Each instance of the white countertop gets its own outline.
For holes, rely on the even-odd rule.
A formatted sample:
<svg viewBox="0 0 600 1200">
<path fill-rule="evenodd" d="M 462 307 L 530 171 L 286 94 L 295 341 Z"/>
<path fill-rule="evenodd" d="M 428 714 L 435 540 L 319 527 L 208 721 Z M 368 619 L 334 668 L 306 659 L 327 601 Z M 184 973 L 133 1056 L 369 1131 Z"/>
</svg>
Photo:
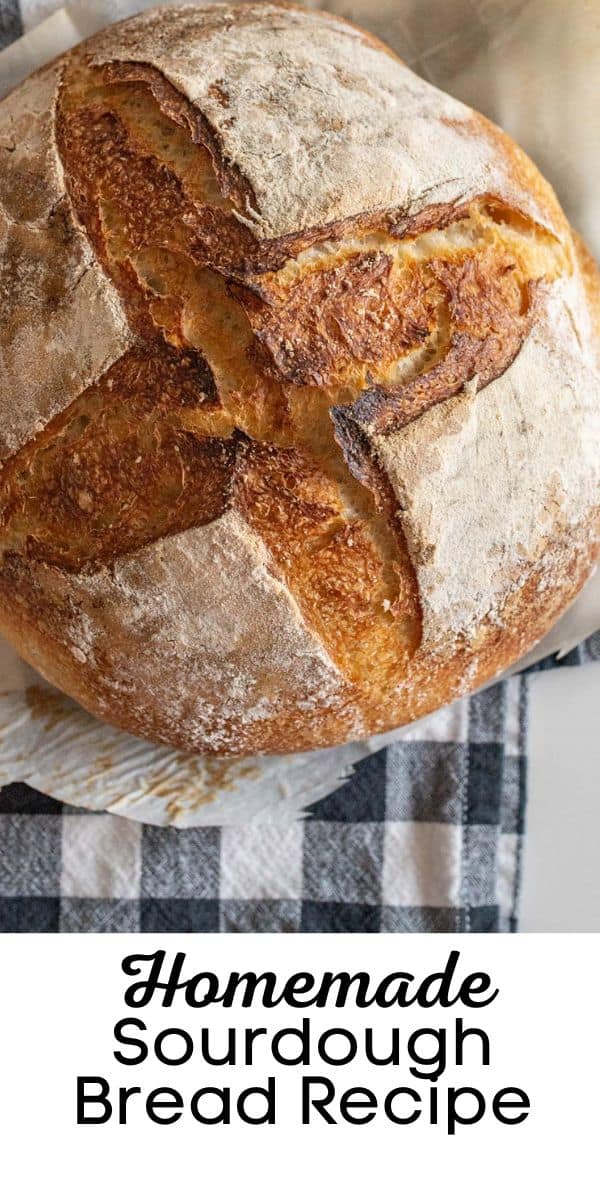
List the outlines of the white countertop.
<svg viewBox="0 0 600 1200">
<path fill-rule="evenodd" d="M 529 781 L 529 796 L 524 858 L 520 929 L 524 932 L 600 932 L 600 662 L 579 667 L 543 672 L 530 678 Z"/>
</svg>

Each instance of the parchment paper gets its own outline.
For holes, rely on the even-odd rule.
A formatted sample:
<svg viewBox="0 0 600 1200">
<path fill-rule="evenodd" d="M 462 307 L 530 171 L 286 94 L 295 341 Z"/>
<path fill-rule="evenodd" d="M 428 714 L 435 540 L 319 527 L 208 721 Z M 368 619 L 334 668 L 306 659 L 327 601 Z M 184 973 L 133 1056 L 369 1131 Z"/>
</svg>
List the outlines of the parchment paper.
<svg viewBox="0 0 600 1200">
<path fill-rule="evenodd" d="M 357 21 L 387 41 L 418 73 L 486 113 L 504 127 L 526 148 L 553 184 L 572 223 L 583 233 L 594 253 L 600 255 L 600 215 L 594 177 L 600 155 L 597 78 L 600 67 L 600 6 L 581 0 L 454 0 L 453 4 L 437 0 L 334 0 L 305 6 L 327 8 Z M 464 717 L 460 703 L 408 728 L 352 745 L 305 754 L 226 761 L 187 755 L 131 737 L 91 717 L 32 671 L 0 638 L 0 785 L 19 779 L 60 800 L 97 810 L 107 809 L 144 822 L 183 826 L 256 822 L 285 823 L 300 816 L 304 807 L 333 791 L 360 758 L 397 739 L 421 739 L 442 722 L 449 730 Z M 30 0 L 29 22 L 46 17 L 0 55 L 0 95 L 5 94 L 30 72 L 111 21 L 153 5 L 135 0 L 76 0 L 58 9 L 54 0 Z M 600 627 L 600 574 L 596 574 L 550 634 L 513 669 L 517 670 L 552 653 L 563 654 Z"/>
</svg>

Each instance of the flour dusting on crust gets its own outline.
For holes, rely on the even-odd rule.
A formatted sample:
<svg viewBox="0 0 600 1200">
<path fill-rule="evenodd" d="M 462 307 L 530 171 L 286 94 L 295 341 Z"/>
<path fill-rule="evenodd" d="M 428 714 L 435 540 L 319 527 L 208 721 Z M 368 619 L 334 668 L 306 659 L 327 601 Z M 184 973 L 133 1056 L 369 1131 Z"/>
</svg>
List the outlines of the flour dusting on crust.
<svg viewBox="0 0 600 1200">
<path fill-rule="evenodd" d="M 548 291 L 541 315 L 512 364 L 503 375 L 478 392 L 476 378 L 457 396 L 433 407 L 417 421 L 392 434 L 375 438 L 378 454 L 398 497 L 402 521 L 417 574 L 424 614 L 424 638 L 440 642 L 458 634 L 473 637 L 484 619 L 496 619 L 506 596 L 523 584 L 532 562 L 540 561 L 558 531 L 574 531 L 599 501 L 600 427 L 600 379 L 592 355 L 580 345 L 586 319 L 579 279 L 559 280 Z M 558 581 L 549 577 L 546 587 Z"/>
<path fill-rule="evenodd" d="M 84 650 L 88 672 L 100 668 L 109 685 L 103 704 L 108 719 L 114 699 L 112 679 L 128 693 L 132 719 L 140 732 L 157 733 L 145 727 L 146 711 L 159 710 L 164 731 L 179 730 L 190 744 L 203 742 L 216 752 L 228 749 L 233 736 L 238 746 L 243 739 L 260 738 L 259 726 L 277 718 L 284 708 L 296 705 L 310 723 L 310 709 L 316 712 L 342 700 L 347 686 L 317 639 L 306 626 L 290 593 L 271 573 L 267 551 L 238 514 L 231 512 L 210 524 L 155 543 L 117 563 L 112 569 L 72 577 L 56 572 L 53 586 L 68 593 L 73 613 L 67 630 L 72 651 L 79 663 Z M 136 656 L 124 663 L 122 644 L 136 645 Z M 363 725 L 355 712 L 353 730 L 358 737 L 363 731 Z"/>
<path fill-rule="evenodd" d="M 481 116 L 422 81 L 366 33 L 322 14 L 264 3 L 158 9 L 106 30 L 25 82 L 0 107 L 0 530 L 0 629 L 25 659 L 94 714 L 123 728 L 180 748 L 219 756 L 302 751 L 380 732 L 417 718 L 504 670 L 543 635 L 573 598 L 597 557 L 600 450 L 600 394 L 592 314 L 600 312 L 598 275 L 573 238 L 552 191 L 519 148 Z"/>
<path fill-rule="evenodd" d="M 233 164 L 249 184 L 256 204 L 240 214 L 258 236 L 272 238 L 379 209 L 417 210 L 424 204 L 449 203 L 485 192 L 500 193 L 543 224 L 547 217 L 530 191 L 518 186 L 502 156 L 471 109 L 419 78 L 396 58 L 351 25 L 312 12 L 283 9 L 267 4 L 250 4 L 241 9 L 229 6 L 171 9 L 167 20 L 160 10 L 143 15 L 94 39 L 94 62 L 140 62 L 154 66 L 199 109 L 215 132 L 225 164 Z"/>
<path fill-rule="evenodd" d="M 21 85 L 0 106 L 0 258 L 5 276 L 0 289 L 0 459 L 16 451 L 123 354 L 132 340 L 118 295 L 94 257 L 86 235 L 74 219 L 66 195 L 62 168 L 54 137 L 54 108 L 62 67 L 56 63 Z"/>
</svg>

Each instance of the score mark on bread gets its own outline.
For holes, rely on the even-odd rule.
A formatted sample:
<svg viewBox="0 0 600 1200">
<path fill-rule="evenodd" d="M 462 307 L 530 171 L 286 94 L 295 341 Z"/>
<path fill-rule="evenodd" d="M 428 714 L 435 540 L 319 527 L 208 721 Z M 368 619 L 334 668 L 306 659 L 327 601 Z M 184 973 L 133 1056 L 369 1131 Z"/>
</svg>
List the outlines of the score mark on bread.
<svg viewBox="0 0 600 1200">
<path fill-rule="evenodd" d="M 509 373 L 523 346 L 543 329 L 553 285 L 576 279 L 579 268 L 566 224 L 549 190 L 521 153 L 482 120 L 436 114 L 432 97 L 430 123 L 448 137 L 488 143 L 489 166 L 471 179 L 439 180 L 440 202 L 431 186 L 404 204 L 358 208 L 369 181 L 342 203 L 332 191 L 321 199 L 323 221 L 289 230 L 275 179 L 272 217 L 258 213 L 260 181 L 226 154 L 227 141 L 243 135 L 237 88 L 255 105 L 243 78 L 243 41 L 262 29 L 277 44 L 278 29 L 308 72 L 303 22 L 323 21 L 341 62 L 367 52 L 349 26 L 327 18 L 266 6 L 232 9 L 241 46 L 231 76 L 210 81 L 210 37 L 224 60 L 231 54 L 225 18 L 200 9 L 135 19 L 68 56 L 60 72 L 54 121 L 57 155 L 73 217 L 124 310 L 130 344 L 68 402 L 62 402 L 9 453 L 0 476 L 0 604 L 12 590 L 19 614 L 3 626 L 33 661 L 95 711 L 142 733 L 192 748 L 231 753 L 302 748 L 381 729 L 418 715 L 507 664 L 565 606 L 567 582 L 556 577 L 548 600 L 548 563 L 571 564 L 578 581 L 589 570 L 593 456 L 570 474 L 574 498 L 541 474 L 564 463 L 564 453 L 540 453 L 540 471 L 532 470 L 531 504 L 553 494 L 557 510 L 531 561 L 533 510 L 522 525 L 522 550 L 498 548 L 518 535 L 502 524 L 529 501 L 516 487 L 511 466 L 498 474 L 507 493 L 497 501 L 457 487 L 469 506 L 496 504 L 496 526 L 468 519 L 473 552 L 484 560 L 469 582 L 459 528 L 454 541 L 463 604 L 440 604 L 436 545 L 428 541 L 444 516 L 432 462 L 446 429 L 458 431 L 451 452 L 468 461 L 463 435 L 476 392 L 485 412 L 489 385 Z M 306 679 L 285 680 L 295 668 L 278 631 L 277 649 L 259 650 L 235 632 L 222 658 L 240 658 L 243 683 L 222 701 L 201 682 L 202 598 L 198 596 L 198 645 L 192 649 L 160 635 L 139 596 L 139 619 L 175 690 L 192 689 L 186 698 L 143 700 L 152 663 L 140 664 L 136 701 L 118 696 L 128 654 L 136 658 L 135 628 L 122 616 L 120 571 L 138 578 L 135 555 L 159 552 L 166 541 L 214 525 L 229 514 L 261 546 L 260 561 L 288 604 L 288 617 L 306 631 Z M 207 94 L 202 104 L 178 81 L 170 57 L 191 29 L 198 41 L 189 52 Z M 63 594 L 72 627 L 93 631 L 79 674 L 56 630 L 66 611 L 50 593 Z M 574 377 L 568 331 L 553 374 L 559 390 Z M 315 155 L 341 133 L 330 113 L 329 125 L 312 128 Z M 416 469 L 430 487 L 417 512 L 406 488 Z M 316 180 L 293 177 L 294 204 L 307 185 L 306 211 L 314 210 Z M 587 417 L 573 404 L 563 431 L 581 439 Z M 508 419 L 493 432 L 510 431 L 515 445 L 498 446 L 499 455 L 521 454 L 517 423 Z M 440 430 L 419 445 L 424 418 L 440 407 Z M 245 165 L 261 118 L 253 110 L 242 160 Z M 264 130 L 281 116 L 275 81 Z M 461 521 L 450 486 L 447 523 Z M 342 84 L 352 110 L 358 76 Z M 468 437 L 484 437 L 489 414 Z M 498 162 L 510 182 L 498 187 Z M 485 578 L 495 563 L 503 578 Z M 419 82 L 425 108 L 431 91 Z M 256 231 L 271 221 L 270 237 Z M 404 480 L 394 465 L 406 460 Z"/>
</svg>

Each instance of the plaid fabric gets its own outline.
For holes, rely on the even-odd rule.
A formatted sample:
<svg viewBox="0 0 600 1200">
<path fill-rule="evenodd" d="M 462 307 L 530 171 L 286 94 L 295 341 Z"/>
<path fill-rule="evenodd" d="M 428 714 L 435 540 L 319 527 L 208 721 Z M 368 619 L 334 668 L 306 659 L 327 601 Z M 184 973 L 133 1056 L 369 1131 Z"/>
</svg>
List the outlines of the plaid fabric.
<svg viewBox="0 0 600 1200">
<path fill-rule="evenodd" d="M 515 929 L 526 796 L 527 676 L 499 683 L 475 697 L 459 702 L 405 732 L 400 741 L 360 762 L 345 785 L 314 805 L 303 822 L 287 825 L 247 825 L 179 831 L 145 826 L 118 817 L 67 807 L 18 782 L 0 790 L 0 930 L 29 932 L 188 931 L 492 932 Z M 58 0 L 0 0 L 0 46 L 5 45 L 58 7 Z M 94 0 L 108 20 L 135 8 L 131 0 Z M 599 634 L 564 660 L 566 664 L 600 657 Z M 556 665 L 548 660 L 533 671 Z"/>
<path fill-rule="evenodd" d="M 558 662 L 552 657 L 544 659 L 527 669 L 529 673 L 552 669 L 557 666 L 576 666 L 595 661 L 600 661 L 600 631 L 599 631 L 568 653 Z"/>
<path fill-rule="evenodd" d="M 525 799 L 526 679 L 516 677 L 459 703 L 406 731 L 402 740 L 360 762 L 345 785 L 311 807 L 305 821 L 284 825 L 246 825 L 181 831 L 146 826 L 108 814 L 93 814 L 59 804 L 19 782 L 0 791 L 0 929 L 24 931 L 362 931 L 491 931 L 514 929 Z"/>
</svg>

